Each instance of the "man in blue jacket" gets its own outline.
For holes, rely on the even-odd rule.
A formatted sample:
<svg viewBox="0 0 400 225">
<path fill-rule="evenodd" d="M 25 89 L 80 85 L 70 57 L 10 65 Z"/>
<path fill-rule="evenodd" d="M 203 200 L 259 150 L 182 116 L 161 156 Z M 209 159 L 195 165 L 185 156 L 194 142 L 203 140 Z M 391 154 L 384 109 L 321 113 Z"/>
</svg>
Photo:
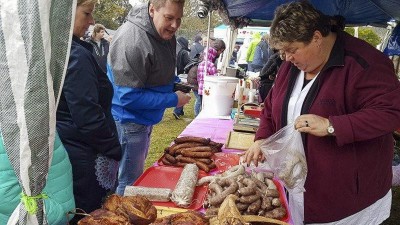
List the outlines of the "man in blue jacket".
<svg viewBox="0 0 400 225">
<path fill-rule="evenodd" d="M 122 195 L 127 185 L 131 185 L 143 172 L 145 159 L 147 157 L 152 129 L 153 125 L 161 121 L 166 108 L 182 106 L 189 102 L 191 97 L 180 91 L 173 92 L 176 60 L 176 41 L 175 34 L 180 25 L 183 14 L 184 0 L 150 0 L 149 3 L 135 5 L 129 13 L 127 22 L 120 27 L 115 34 L 111 45 L 108 72 L 109 78 L 113 82 L 114 92 L 112 111 L 117 126 L 123 154 L 120 164 L 118 182 L 116 193 Z"/>
</svg>

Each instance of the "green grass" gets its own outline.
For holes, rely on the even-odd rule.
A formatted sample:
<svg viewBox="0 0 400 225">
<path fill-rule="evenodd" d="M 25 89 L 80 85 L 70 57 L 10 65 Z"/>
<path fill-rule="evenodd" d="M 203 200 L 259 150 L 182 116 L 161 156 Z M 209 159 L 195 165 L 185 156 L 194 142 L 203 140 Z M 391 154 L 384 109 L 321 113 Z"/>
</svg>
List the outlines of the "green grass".
<svg viewBox="0 0 400 225">
<path fill-rule="evenodd" d="M 185 116 L 180 120 L 176 120 L 172 113 L 174 108 L 167 109 L 164 115 L 163 119 L 159 124 L 155 125 L 153 129 L 148 157 L 146 161 L 145 166 L 147 168 L 149 167 L 160 158 L 163 154 L 164 149 L 169 146 L 174 139 L 180 134 L 191 121 L 194 116 L 193 110 L 194 100 L 195 98 L 192 94 L 192 98 L 189 104 L 184 107 Z M 382 225 L 396 225 L 400 224 L 400 187 L 396 187 L 392 189 L 393 191 L 393 200 L 392 204 L 391 215 Z"/>
<path fill-rule="evenodd" d="M 165 111 L 163 119 L 160 123 L 154 126 L 153 128 L 150 145 L 149 153 L 145 163 L 145 167 L 147 168 L 155 162 L 163 155 L 164 149 L 170 145 L 173 141 L 185 128 L 192 120 L 194 117 L 194 104 L 195 98 L 193 94 L 191 100 L 188 104 L 184 106 L 184 111 L 185 115 L 179 120 L 175 119 L 172 113 L 174 108 L 170 108 Z"/>
</svg>

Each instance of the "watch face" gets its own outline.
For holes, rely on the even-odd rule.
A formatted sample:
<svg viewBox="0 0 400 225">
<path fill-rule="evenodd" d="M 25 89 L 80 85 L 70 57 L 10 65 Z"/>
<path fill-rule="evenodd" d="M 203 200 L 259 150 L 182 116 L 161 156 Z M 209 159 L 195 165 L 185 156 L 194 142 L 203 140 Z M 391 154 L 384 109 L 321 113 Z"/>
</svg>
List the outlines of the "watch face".
<svg viewBox="0 0 400 225">
<path fill-rule="evenodd" d="M 333 134 L 334 133 L 334 129 L 331 125 L 330 128 L 329 126 L 327 130 L 329 134 Z"/>
</svg>

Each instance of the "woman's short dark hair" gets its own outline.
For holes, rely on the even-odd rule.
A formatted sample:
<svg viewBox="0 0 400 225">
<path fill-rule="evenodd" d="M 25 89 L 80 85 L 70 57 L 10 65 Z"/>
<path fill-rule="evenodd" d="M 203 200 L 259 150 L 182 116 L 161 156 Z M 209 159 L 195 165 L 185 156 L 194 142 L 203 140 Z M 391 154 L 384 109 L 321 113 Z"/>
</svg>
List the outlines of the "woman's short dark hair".
<svg viewBox="0 0 400 225">
<path fill-rule="evenodd" d="M 323 36 L 327 36 L 331 29 L 330 21 L 330 17 L 323 14 L 318 10 L 313 7 L 308 1 L 304 0 L 285 4 L 278 7 L 275 11 L 274 19 L 273 19 L 270 30 L 270 43 L 273 47 L 282 42 L 292 42 L 297 41 L 306 43 L 310 43 L 316 30 L 320 31 Z"/>
<path fill-rule="evenodd" d="M 215 39 L 217 40 L 213 41 L 212 46 L 216 51 L 217 49 L 217 51 L 226 49 L 226 46 L 224 41 L 220 39 Z"/>
</svg>

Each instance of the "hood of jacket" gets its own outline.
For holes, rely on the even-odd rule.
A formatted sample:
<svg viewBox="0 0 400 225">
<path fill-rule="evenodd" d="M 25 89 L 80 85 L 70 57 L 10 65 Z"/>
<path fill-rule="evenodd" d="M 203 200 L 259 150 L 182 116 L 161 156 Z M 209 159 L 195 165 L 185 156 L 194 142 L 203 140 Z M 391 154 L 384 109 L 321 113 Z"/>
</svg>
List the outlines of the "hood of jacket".
<svg viewBox="0 0 400 225">
<path fill-rule="evenodd" d="M 173 80 L 175 75 L 176 55 L 176 40 L 175 36 L 168 40 L 162 39 L 156 29 L 152 19 L 149 14 L 149 4 L 145 3 L 136 5 L 132 8 L 127 17 L 127 22 L 118 28 L 111 43 L 109 64 L 111 65 L 115 83 L 115 85 L 138 88 L 144 88 L 162 86 L 173 84 Z"/>
<path fill-rule="evenodd" d="M 187 39 L 183 37 L 179 37 L 178 39 L 177 37 L 177 42 L 181 47 L 182 48 L 188 51 L 190 51 L 189 47 L 188 46 L 189 43 Z"/>
<path fill-rule="evenodd" d="M 153 21 L 148 12 L 149 7 L 149 3 L 143 3 L 135 6 L 130 10 L 127 17 L 127 21 L 132 23 L 134 24 L 145 31 L 156 39 L 160 41 L 164 41 L 158 33 L 153 22 Z"/>
</svg>

